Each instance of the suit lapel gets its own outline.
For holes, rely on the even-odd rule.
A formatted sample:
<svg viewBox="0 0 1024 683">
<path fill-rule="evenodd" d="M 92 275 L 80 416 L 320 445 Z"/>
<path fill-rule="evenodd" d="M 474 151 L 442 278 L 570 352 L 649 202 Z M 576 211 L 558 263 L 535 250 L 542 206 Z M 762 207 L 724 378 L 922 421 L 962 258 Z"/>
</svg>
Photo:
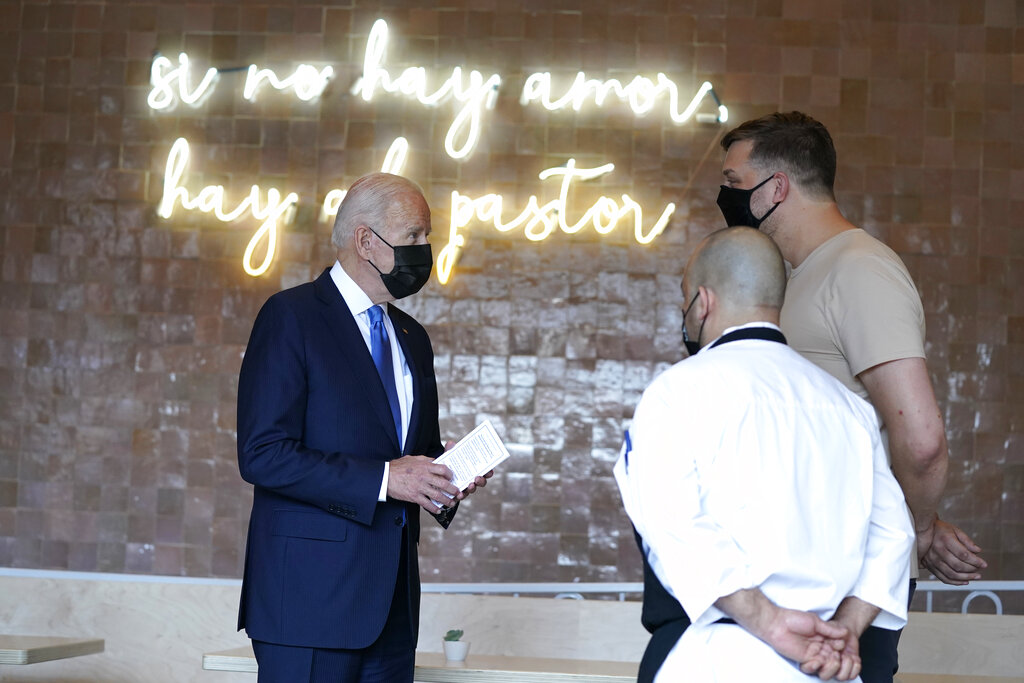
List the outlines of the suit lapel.
<svg viewBox="0 0 1024 683">
<path fill-rule="evenodd" d="M 330 276 L 329 268 L 313 283 L 317 297 L 324 305 L 321 313 L 326 324 L 342 347 L 341 360 L 350 366 L 358 386 L 365 389 L 368 401 L 398 452 L 400 450 L 389 403 L 379 374 L 355 320 L 351 312 Z"/>
<path fill-rule="evenodd" d="M 390 319 L 391 318 L 397 339 L 409 368 L 413 383 L 413 399 L 410 414 L 409 427 L 406 440 L 406 449 L 414 444 L 414 436 L 419 433 L 420 409 L 420 403 L 418 399 L 422 394 L 421 378 L 423 370 L 410 341 L 408 332 L 402 321 L 402 315 L 400 311 L 389 304 L 388 309 Z"/>
</svg>

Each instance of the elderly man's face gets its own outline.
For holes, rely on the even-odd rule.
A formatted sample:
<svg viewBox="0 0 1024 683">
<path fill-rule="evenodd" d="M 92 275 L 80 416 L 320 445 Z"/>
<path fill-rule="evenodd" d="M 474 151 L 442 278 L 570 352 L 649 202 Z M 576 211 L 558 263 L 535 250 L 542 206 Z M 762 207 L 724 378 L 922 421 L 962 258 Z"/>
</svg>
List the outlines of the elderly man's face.
<svg viewBox="0 0 1024 683">
<path fill-rule="evenodd" d="M 418 193 L 410 192 L 391 205 L 385 214 L 386 220 L 383 224 L 370 226 L 381 239 L 373 240 L 370 246 L 373 264 L 381 271 L 387 273 L 394 267 L 394 253 L 392 247 L 420 244 L 427 244 L 431 232 L 430 211 L 425 199 Z"/>
<path fill-rule="evenodd" d="M 430 210 L 424 198 L 417 193 L 410 193 L 396 203 L 388 213 L 388 222 L 386 239 L 395 246 L 418 244 L 426 244 L 431 231 Z"/>
</svg>

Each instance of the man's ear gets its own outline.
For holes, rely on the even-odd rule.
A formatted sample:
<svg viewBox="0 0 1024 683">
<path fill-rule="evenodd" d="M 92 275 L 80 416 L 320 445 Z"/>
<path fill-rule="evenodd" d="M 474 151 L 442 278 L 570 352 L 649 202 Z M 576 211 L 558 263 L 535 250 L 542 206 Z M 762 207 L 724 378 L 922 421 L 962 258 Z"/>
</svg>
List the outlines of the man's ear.
<svg viewBox="0 0 1024 683">
<path fill-rule="evenodd" d="M 354 229 L 353 234 L 354 243 L 356 251 L 360 258 L 364 260 L 369 260 L 371 244 L 373 237 L 372 231 L 365 224 L 360 224 Z"/>
<path fill-rule="evenodd" d="M 697 314 L 699 319 L 706 320 L 717 307 L 717 298 L 714 291 L 704 286 L 698 287 L 698 307 Z"/>
<path fill-rule="evenodd" d="M 790 190 L 790 182 L 788 176 L 783 172 L 777 172 L 773 177 L 773 181 L 774 189 L 771 201 L 774 203 L 780 203 L 786 199 Z"/>
</svg>

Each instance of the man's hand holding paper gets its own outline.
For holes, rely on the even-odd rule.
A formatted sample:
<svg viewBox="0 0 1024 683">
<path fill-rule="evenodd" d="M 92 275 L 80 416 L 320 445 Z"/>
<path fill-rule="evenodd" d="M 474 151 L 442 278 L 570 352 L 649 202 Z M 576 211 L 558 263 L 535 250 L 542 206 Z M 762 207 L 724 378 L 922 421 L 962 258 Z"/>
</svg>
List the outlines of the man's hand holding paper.
<svg viewBox="0 0 1024 683">
<path fill-rule="evenodd" d="M 446 465 L 452 473 L 451 483 L 461 491 L 454 499 L 459 500 L 474 492 L 476 488 L 486 485 L 486 480 L 492 476 L 494 468 L 509 457 L 509 453 L 488 420 L 479 425 L 466 436 L 443 454 L 434 460 L 434 464 Z"/>
</svg>

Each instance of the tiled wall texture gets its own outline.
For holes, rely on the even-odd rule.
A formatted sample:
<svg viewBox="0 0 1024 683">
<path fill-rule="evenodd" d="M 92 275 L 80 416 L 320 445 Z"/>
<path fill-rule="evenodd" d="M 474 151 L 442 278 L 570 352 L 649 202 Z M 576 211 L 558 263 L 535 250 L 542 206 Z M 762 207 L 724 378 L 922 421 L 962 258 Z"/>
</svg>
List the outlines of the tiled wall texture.
<svg viewBox="0 0 1024 683">
<path fill-rule="evenodd" d="M 237 371 L 255 314 L 271 292 L 314 278 L 334 257 L 320 207 L 328 193 L 379 167 L 396 136 L 410 141 L 405 173 L 423 186 L 433 208 L 435 255 L 448 242 L 454 191 L 472 199 L 499 192 L 507 224 L 535 197 L 540 205 L 559 199 L 561 180 L 537 175 L 574 157 L 579 167 L 615 166 L 597 179 L 572 181 L 562 215 L 573 223 L 602 195 L 636 199 L 647 231 L 669 201 L 678 204 L 664 233 L 649 244 L 637 244 L 628 219 L 603 236 L 593 226 L 532 241 L 522 225 L 501 233 L 489 222 L 471 221 L 448 285 L 435 282 L 403 306 L 427 325 L 436 349 L 443 437 L 456 439 L 484 418 L 493 420 L 514 454 L 486 490 L 469 500 L 449 532 L 427 525 L 420 551 L 425 581 L 634 581 L 640 564 L 610 471 L 638 394 L 656 373 L 681 357 L 679 277 L 696 240 L 722 224 L 716 205 L 723 125 L 705 122 L 672 123 L 664 92 L 643 117 L 611 95 L 605 105 L 553 111 L 519 99 L 529 74 L 549 71 L 557 99 L 580 70 L 597 79 L 665 76 L 678 85 L 681 109 L 706 79 L 729 109 L 730 124 L 779 109 L 804 109 L 831 127 L 839 152 L 838 196 L 845 215 L 896 248 L 917 280 L 927 313 L 929 365 L 947 424 L 953 465 L 942 516 L 963 526 L 985 548 L 989 579 L 1024 579 L 1024 147 L 1024 8 L 1020 0 L 678 0 L 498 0 L 289 2 L 23 2 L 0 3 L 0 565 L 20 567 L 234 577 L 240 574 L 251 491 L 236 472 L 234 427 Z M 406 67 L 423 66 L 429 95 L 459 67 L 502 78 L 493 107 L 480 109 L 478 146 L 466 158 L 452 159 L 444 139 L 462 104 L 449 100 L 433 107 L 379 89 L 369 103 L 353 93 L 375 19 L 386 19 L 390 32 L 382 60 L 393 79 Z M 254 279 L 243 271 L 243 253 L 261 222 L 249 213 L 230 223 L 176 204 L 169 220 L 158 215 L 171 145 L 187 138 L 191 154 L 178 182 L 192 199 L 206 186 L 223 185 L 223 211 L 235 208 L 257 184 L 261 209 L 270 187 L 298 194 L 296 214 L 277 233 L 277 253 L 267 273 Z M 176 60 L 182 51 L 190 58 L 186 89 L 194 89 L 209 66 L 226 69 L 205 99 L 183 103 L 158 111 L 147 104 L 154 53 Z M 323 96 L 308 102 L 265 85 L 252 102 L 243 99 L 244 68 L 252 62 L 285 77 L 303 62 L 335 70 Z M 710 98 L 697 111 L 716 112 Z"/>
</svg>

